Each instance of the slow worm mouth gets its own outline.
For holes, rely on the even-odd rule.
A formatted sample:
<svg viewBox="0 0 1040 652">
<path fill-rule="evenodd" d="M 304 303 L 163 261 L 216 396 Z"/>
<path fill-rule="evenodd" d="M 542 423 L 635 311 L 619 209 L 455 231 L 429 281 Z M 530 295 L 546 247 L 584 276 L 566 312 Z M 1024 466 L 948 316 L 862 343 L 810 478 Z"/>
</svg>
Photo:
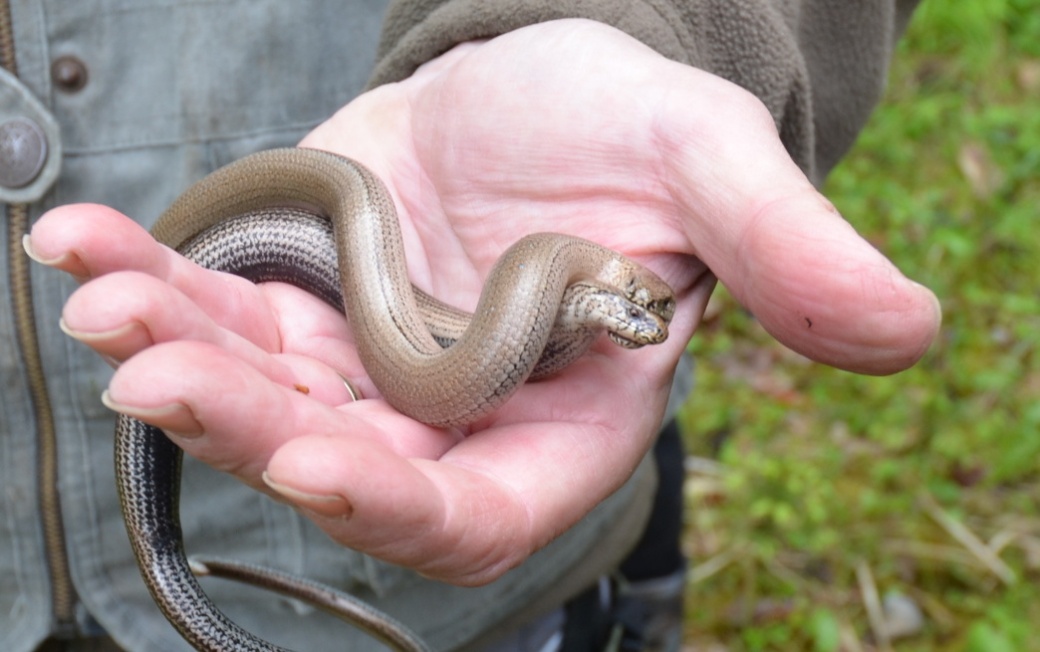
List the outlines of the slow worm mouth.
<svg viewBox="0 0 1040 652">
<path fill-rule="evenodd" d="M 644 343 L 629 339 L 612 332 L 608 332 L 607 335 L 615 344 L 627 349 L 637 349 L 643 347 Z"/>
</svg>

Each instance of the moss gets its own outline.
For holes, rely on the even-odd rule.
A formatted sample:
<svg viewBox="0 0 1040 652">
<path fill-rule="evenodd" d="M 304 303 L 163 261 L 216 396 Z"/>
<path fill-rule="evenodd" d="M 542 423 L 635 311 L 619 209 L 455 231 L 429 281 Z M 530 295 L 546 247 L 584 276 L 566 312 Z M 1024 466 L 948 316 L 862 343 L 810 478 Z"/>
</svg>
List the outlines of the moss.
<svg viewBox="0 0 1040 652">
<path fill-rule="evenodd" d="M 706 636 L 732 650 L 834 649 L 833 640 L 847 634 L 864 640 L 871 631 L 864 602 L 862 568 L 868 568 L 878 589 L 908 594 L 925 611 L 926 627 L 895 647 L 901 650 L 1027 649 L 1029 624 L 1040 621 L 1040 593 L 1029 580 L 1040 570 L 1040 182 L 1040 3 L 1036 0 L 986 0 L 959 4 L 929 0 L 922 5 L 897 53 L 887 94 L 854 148 L 830 178 L 824 190 L 849 221 L 911 277 L 933 288 L 944 305 L 944 326 L 936 344 L 916 367 L 890 378 L 860 377 L 808 363 L 774 343 L 723 289 L 714 300 L 718 309 L 690 344 L 698 360 L 698 388 L 680 418 L 692 454 L 719 458 L 718 476 L 690 475 L 687 539 L 695 570 L 690 592 L 689 636 L 703 646 Z M 1003 581 L 935 515 L 938 508 L 983 542 L 997 542 L 997 555 L 1018 581 Z M 735 618 L 737 612 L 780 603 L 767 617 Z M 726 562 L 704 579 L 695 571 L 709 560 Z"/>
</svg>

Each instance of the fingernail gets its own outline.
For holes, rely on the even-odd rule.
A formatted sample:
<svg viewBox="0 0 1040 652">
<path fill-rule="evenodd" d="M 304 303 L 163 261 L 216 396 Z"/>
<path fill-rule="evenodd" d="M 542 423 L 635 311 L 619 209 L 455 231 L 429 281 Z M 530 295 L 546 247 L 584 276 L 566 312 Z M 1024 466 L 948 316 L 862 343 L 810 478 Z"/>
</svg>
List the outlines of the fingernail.
<svg viewBox="0 0 1040 652">
<path fill-rule="evenodd" d="M 78 257 L 70 252 L 64 254 L 55 258 L 48 259 L 41 256 L 35 250 L 32 244 L 31 235 L 25 234 L 22 238 L 22 243 L 23 249 L 29 258 L 36 262 L 49 267 L 62 269 L 71 275 L 79 282 L 84 282 L 90 278 L 89 272 Z"/>
<path fill-rule="evenodd" d="M 941 322 L 943 312 L 941 303 L 939 299 L 932 289 L 915 281 L 911 280 L 910 282 L 917 287 L 928 296 L 933 307 L 934 312 L 937 318 L 937 320 Z"/>
<path fill-rule="evenodd" d="M 321 495 L 307 493 L 272 480 L 265 470 L 262 475 L 263 482 L 274 491 L 291 502 L 303 508 L 307 509 L 325 517 L 349 519 L 353 512 L 353 505 L 343 496 L 333 494 Z"/>
<path fill-rule="evenodd" d="M 159 407 L 147 408 L 126 405 L 112 399 L 110 393 L 107 389 L 102 393 L 101 400 L 105 406 L 114 411 L 148 423 L 162 422 L 162 429 L 175 436 L 186 439 L 195 439 L 203 435 L 204 431 L 201 425 L 187 406 L 180 403 L 175 403 Z"/>
<path fill-rule="evenodd" d="M 92 347 L 97 344 L 114 341 L 118 338 L 125 338 L 134 330 L 144 326 L 136 321 L 118 329 L 96 333 L 81 331 L 71 328 L 62 316 L 59 320 L 59 327 L 62 332 L 73 339 Z M 119 360 L 107 354 L 95 351 L 104 361 L 114 368 L 118 368 L 122 364 Z"/>
<path fill-rule="evenodd" d="M 119 328 L 107 331 L 95 332 L 80 331 L 69 326 L 62 316 L 59 321 L 59 328 L 68 336 L 81 342 L 88 344 L 125 337 L 135 330 L 144 327 L 140 322 L 131 322 Z"/>
<path fill-rule="evenodd" d="M 32 245 L 31 236 L 25 233 L 22 237 L 22 245 L 25 252 L 33 261 L 50 266 L 59 262 L 65 257 L 61 257 L 54 259 L 46 259 L 42 257 L 36 252 Z"/>
</svg>

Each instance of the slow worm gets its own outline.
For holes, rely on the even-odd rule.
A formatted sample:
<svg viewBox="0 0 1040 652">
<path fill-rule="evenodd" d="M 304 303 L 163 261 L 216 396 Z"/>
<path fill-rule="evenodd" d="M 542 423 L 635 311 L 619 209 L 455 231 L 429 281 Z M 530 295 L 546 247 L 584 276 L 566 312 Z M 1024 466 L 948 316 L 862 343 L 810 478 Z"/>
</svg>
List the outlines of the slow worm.
<svg viewBox="0 0 1040 652">
<path fill-rule="evenodd" d="M 657 276 L 618 253 L 582 239 L 556 234 L 530 234 L 508 249 L 492 269 L 473 315 L 457 310 L 412 287 L 407 275 L 400 228 L 392 200 L 382 183 L 361 164 L 330 153 L 304 149 L 282 149 L 254 154 L 218 170 L 191 187 L 163 214 L 153 230 L 154 237 L 208 268 L 239 274 L 255 282 L 282 281 L 295 284 L 346 310 L 366 372 L 381 394 L 396 410 L 434 427 L 472 424 L 496 410 L 524 381 L 553 374 L 580 356 L 603 330 L 615 342 L 630 349 L 663 341 L 676 304 L 671 289 Z M 230 622 L 206 596 L 192 571 L 221 575 L 261 585 L 312 602 L 352 622 L 398 650 L 423 650 L 425 645 L 403 625 L 333 589 L 280 573 L 229 562 L 187 562 L 178 512 L 181 452 L 160 430 L 124 415 L 119 418 L 116 434 L 116 474 L 124 520 L 145 583 L 166 617 L 195 649 L 211 652 L 281 650 Z"/>
</svg>

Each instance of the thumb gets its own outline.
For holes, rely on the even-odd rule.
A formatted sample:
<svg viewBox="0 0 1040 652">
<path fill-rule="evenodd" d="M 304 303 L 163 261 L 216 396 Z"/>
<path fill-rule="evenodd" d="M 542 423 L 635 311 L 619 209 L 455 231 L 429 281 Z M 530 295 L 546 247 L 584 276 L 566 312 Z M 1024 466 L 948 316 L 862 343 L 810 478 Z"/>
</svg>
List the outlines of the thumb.
<svg viewBox="0 0 1040 652">
<path fill-rule="evenodd" d="M 697 254 L 746 308 L 784 345 L 818 361 L 859 373 L 890 374 L 912 366 L 925 352 L 937 333 L 942 313 L 933 292 L 905 277 L 892 263 L 857 233 L 813 186 L 784 149 L 770 115 L 756 98 L 735 88 L 714 97 L 712 129 L 673 129 L 669 139 L 676 147 L 665 154 L 669 172 L 677 181 L 671 191 L 686 217 L 684 228 Z M 689 112 L 680 120 L 690 126 Z"/>
</svg>

